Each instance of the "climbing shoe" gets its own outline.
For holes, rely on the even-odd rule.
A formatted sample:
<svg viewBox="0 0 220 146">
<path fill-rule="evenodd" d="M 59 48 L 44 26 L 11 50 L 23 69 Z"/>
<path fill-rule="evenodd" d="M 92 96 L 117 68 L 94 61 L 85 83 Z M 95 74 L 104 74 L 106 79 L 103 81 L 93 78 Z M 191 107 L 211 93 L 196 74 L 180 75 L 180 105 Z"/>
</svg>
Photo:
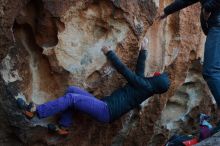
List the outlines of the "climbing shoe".
<svg viewBox="0 0 220 146">
<path fill-rule="evenodd" d="M 69 130 L 68 129 L 61 126 L 60 126 L 53 124 L 48 124 L 48 129 L 49 133 L 57 133 L 59 135 L 63 136 L 67 136 L 69 134 Z"/>
<path fill-rule="evenodd" d="M 30 104 L 28 104 L 21 98 L 19 98 L 15 101 L 17 101 L 17 104 L 20 109 L 23 110 L 23 114 L 29 119 L 31 119 L 35 116 L 36 106 L 32 101 Z"/>
</svg>

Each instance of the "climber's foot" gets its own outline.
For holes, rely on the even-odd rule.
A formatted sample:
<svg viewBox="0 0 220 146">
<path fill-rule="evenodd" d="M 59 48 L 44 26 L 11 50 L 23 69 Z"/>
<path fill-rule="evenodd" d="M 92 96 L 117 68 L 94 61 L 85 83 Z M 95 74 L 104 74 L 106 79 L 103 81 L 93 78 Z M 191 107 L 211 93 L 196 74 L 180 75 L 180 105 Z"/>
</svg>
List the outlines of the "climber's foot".
<svg viewBox="0 0 220 146">
<path fill-rule="evenodd" d="M 36 109 L 36 105 L 32 102 L 29 104 L 26 103 L 22 98 L 18 98 L 17 100 L 17 104 L 22 111 L 23 109 L 23 113 L 28 119 L 32 119 L 35 115 Z"/>
<path fill-rule="evenodd" d="M 57 134 L 62 136 L 66 136 L 70 133 L 68 129 L 61 126 L 60 126 L 53 124 L 48 124 L 48 131 L 51 133 L 57 133 Z"/>
</svg>

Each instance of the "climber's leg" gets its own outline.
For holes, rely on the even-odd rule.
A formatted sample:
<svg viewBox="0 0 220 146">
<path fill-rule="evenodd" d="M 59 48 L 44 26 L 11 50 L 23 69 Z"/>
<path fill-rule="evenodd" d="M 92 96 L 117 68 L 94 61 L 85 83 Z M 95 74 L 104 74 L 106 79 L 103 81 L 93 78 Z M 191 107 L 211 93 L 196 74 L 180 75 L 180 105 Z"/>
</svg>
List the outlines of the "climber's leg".
<svg viewBox="0 0 220 146">
<path fill-rule="evenodd" d="M 59 98 L 52 101 L 50 101 L 41 105 L 37 106 L 37 110 L 36 111 L 39 118 L 44 118 L 55 115 L 56 114 L 61 113 L 68 109 L 69 108 L 73 107 L 72 100 L 73 99 L 66 96 L 62 96 L 64 97 L 59 97 Z"/>
<path fill-rule="evenodd" d="M 68 93 L 74 93 L 83 95 L 88 96 L 92 96 L 92 97 L 94 96 L 83 89 L 79 87 L 73 86 L 69 86 L 66 91 L 65 93 L 67 94 Z"/>
<path fill-rule="evenodd" d="M 72 115 L 73 109 L 68 109 L 62 113 L 61 114 L 60 120 L 59 121 L 59 125 L 61 125 L 63 127 L 70 127 L 72 125 L 73 121 Z M 92 97 L 94 96 L 83 89 L 79 87 L 73 86 L 69 86 L 66 91 L 65 93 L 67 94 L 68 93 L 74 93 L 83 95 L 88 96 L 92 96 Z"/>
<path fill-rule="evenodd" d="M 211 27 L 209 31 L 206 42 L 205 47 L 204 61 L 203 68 L 203 76 L 207 83 L 209 87 L 209 88 L 213 95 L 217 104 L 218 108 L 220 109 L 220 31 L 220 27 Z M 219 113 L 220 113 L 220 111 L 219 109 Z"/>
<path fill-rule="evenodd" d="M 73 122 L 73 116 L 72 118 L 73 114 L 73 109 L 70 108 L 61 113 L 60 120 L 59 121 L 59 125 L 63 127 L 67 128 L 71 126 Z"/>
<path fill-rule="evenodd" d="M 85 113 L 89 115 L 97 120 L 101 122 L 105 122 L 105 123 L 109 122 L 109 112 L 107 104 L 104 102 L 91 96 L 86 96 L 78 94 L 68 93 L 66 95 L 55 100 L 48 102 L 37 107 L 37 114 L 39 118 L 44 118 L 55 115 L 55 114 L 63 112 L 68 109 L 71 108 L 73 108 L 80 111 Z"/>
</svg>

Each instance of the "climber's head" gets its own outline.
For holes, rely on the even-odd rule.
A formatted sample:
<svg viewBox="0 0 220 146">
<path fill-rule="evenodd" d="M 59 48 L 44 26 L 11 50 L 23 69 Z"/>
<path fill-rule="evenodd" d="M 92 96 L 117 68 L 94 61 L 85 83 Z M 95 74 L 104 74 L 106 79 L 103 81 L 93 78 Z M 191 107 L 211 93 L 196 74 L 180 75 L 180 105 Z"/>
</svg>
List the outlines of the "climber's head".
<svg viewBox="0 0 220 146">
<path fill-rule="evenodd" d="M 170 81 L 168 73 L 166 73 L 154 72 L 153 76 L 149 78 L 148 79 L 149 83 L 150 82 L 153 89 L 154 93 L 159 94 L 161 94 L 167 91 L 168 90 L 170 85 Z"/>
<path fill-rule="evenodd" d="M 160 76 L 162 74 L 159 72 L 154 72 L 153 76 Z"/>
</svg>

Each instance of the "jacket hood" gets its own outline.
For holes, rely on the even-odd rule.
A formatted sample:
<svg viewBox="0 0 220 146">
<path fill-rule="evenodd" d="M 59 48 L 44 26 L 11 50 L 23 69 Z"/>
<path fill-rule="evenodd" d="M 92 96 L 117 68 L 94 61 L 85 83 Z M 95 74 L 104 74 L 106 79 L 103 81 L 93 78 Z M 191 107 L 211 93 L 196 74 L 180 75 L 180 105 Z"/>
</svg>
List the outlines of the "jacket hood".
<svg viewBox="0 0 220 146">
<path fill-rule="evenodd" d="M 160 94 L 164 93 L 168 90 L 170 86 L 170 82 L 169 75 L 166 73 L 165 73 L 161 74 L 161 75 L 148 78 L 148 80 L 150 83 L 153 89 L 153 92 L 156 94 Z"/>
</svg>

